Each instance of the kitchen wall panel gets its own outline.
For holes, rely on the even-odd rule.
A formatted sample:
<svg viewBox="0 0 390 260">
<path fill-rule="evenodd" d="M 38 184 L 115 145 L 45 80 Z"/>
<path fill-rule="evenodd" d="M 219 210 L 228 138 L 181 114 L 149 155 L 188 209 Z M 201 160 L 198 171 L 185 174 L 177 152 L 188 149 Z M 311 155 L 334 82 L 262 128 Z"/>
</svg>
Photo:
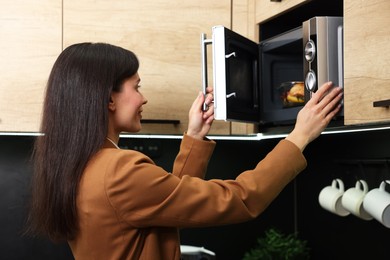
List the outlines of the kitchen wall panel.
<svg viewBox="0 0 390 260">
<path fill-rule="evenodd" d="M 73 258 L 67 244 L 55 244 L 44 238 L 34 238 L 30 236 L 23 235 L 26 228 L 27 205 L 30 197 L 30 183 L 32 170 L 30 160 L 33 141 L 34 137 L 14 137 L 0 136 L 0 259 L 9 260 L 47 260 L 51 259 L 66 260 L 74 259 Z"/>
<path fill-rule="evenodd" d="M 188 111 L 193 101 L 202 87 L 201 82 L 201 57 L 200 34 L 211 32 L 212 25 L 221 24 L 231 28 L 231 0 L 204 0 L 198 1 L 184 0 L 172 0 L 168 1 L 162 0 L 131 1 L 123 0 L 118 1 L 64 0 L 64 47 L 68 46 L 74 43 L 87 41 L 98 42 L 108 42 L 134 51 L 140 60 L 141 90 L 148 100 L 143 113 L 144 119 L 174 120 L 181 120 L 179 125 L 166 124 L 162 125 L 144 124 L 142 133 L 173 133 L 180 134 L 185 131 L 188 123 Z M 213 133 L 230 134 L 230 123 L 223 122 L 215 122 Z"/>
<path fill-rule="evenodd" d="M 18 0 L 14 1 L 2 1 L 0 11 L 0 69 L 1 73 L 0 82 L 0 131 L 21 131 L 30 132 L 39 130 L 40 118 L 42 107 L 44 88 L 53 63 L 61 51 L 62 45 L 62 11 L 61 0 L 45 0 L 29 1 Z"/>
<path fill-rule="evenodd" d="M 390 235 L 390 230 L 375 220 L 366 221 L 352 215 L 341 217 L 324 210 L 318 203 L 318 195 L 324 187 L 330 185 L 334 178 L 339 178 L 344 181 L 345 189 L 353 188 L 358 179 L 363 179 L 368 183 L 369 189 L 377 188 L 382 180 L 390 179 L 390 172 L 385 163 L 386 160 L 390 160 L 390 130 L 369 132 L 322 136 L 307 148 L 305 152 L 308 162 L 308 166 L 305 174 L 301 174 L 297 179 L 297 213 L 298 231 L 302 237 L 308 240 L 312 253 L 312 259 L 371 259 L 382 260 L 389 259 L 388 242 Z M 372 160 L 384 161 L 383 163 L 375 164 L 366 163 Z"/>
<path fill-rule="evenodd" d="M 256 244 L 256 240 L 268 227 L 275 227 L 286 233 L 297 231 L 300 238 L 307 240 L 311 251 L 312 259 L 369 259 L 384 260 L 389 258 L 387 238 L 390 234 L 390 230 L 374 220 L 368 221 L 361 220 L 354 216 L 340 217 L 323 210 L 318 203 L 318 196 L 321 189 L 329 184 L 333 178 L 338 177 L 343 179 L 347 188 L 353 186 L 357 178 L 364 178 L 371 189 L 377 186 L 382 179 L 390 179 L 390 172 L 384 166 L 366 166 L 364 174 L 355 166 L 345 166 L 337 163 L 341 160 L 370 159 L 390 159 L 390 130 L 359 133 L 322 135 L 304 150 L 309 166 L 290 184 L 286 188 L 264 213 L 254 220 L 242 224 L 196 229 L 181 229 L 182 244 L 201 246 L 216 252 L 218 259 L 241 259 L 244 253 Z M 21 236 L 26 214 L 26 205 L 30 195 L 28 190 L 31 173 L 30 156 L 34 137 L 14 137 L 0 136 L 0 231 L 0 259 L 72 259 L 69 249 L 66 244 L 55 245 L 44 239 L 35 239 Z M 216 178 L 233 179 L 242 171 L 254 167 L 277 143 L 279 139 L 258 141 L 236 141 L 218 140 L 216 148 L 209 164 L 207 178 Z M 159 147 L 159 152 L 150 155 L 156 163 L 168 171 L 172 171 L 172 164 L 179 149 L 180 140 L 154 139 L 122 139 L 120 145 L 128 148 L 148 144 Z"/>
<path fill-rule="evenodd" d="M 373 104 L 376 101 L 388 100 L 390 102 L 390 24 L 390 1 L 386 0 L 375 0 L 367 1 L 345 0 L 344 19 L 344 86 L 344 97 L 345 125 L 352 125 L 382 123 L 390 123 L 390 112 L 389 105 L 381 107 L 374 107 Z"/>
</svg>

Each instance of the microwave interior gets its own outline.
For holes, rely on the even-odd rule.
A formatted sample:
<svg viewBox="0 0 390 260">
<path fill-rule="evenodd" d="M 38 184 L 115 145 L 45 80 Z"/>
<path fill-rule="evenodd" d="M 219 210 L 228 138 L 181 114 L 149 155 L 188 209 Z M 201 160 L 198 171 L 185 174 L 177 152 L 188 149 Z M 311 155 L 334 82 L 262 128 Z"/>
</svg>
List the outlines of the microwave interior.
<svg viewBox="0 0 390 260">
<path fill-rule="evenodd" d="M 266 40 L 258 44 L 228 29 L 224 28 L 224 34 L 225 56 L 221 58 L 225 60 L 226 72 L 225 76 L 226 98 L 226 120 L 256 123 L 265 125 L 266 124 L 280 125 L 289 124 L 295 121 L 298 112 L 302 106 L 286 107 L 283 101 L 283 89 L 281 89 L 286 82 L 292 82 L 303 81 L 303 53 L 302 30 L 300 27 L 290 31 Z"/>
<path fill-rule="evenodd" d="M 285 104 L 284 98 L 288 89 L 292 82 L 303 82 L 304 78 L 303 67 L 303 53 L 302 28 L 300 27 L 260 43 L 259 47 L 260 61 L 261 64 L 259 74 L 259 86 L 261 91 L 260 98 L 261 102 L 260 111 L 260 123 L 265 124 L 283 125 L 295 122 L 297 114 L 302 107 L 303 103 L 289 106 Z"/>
</svg>

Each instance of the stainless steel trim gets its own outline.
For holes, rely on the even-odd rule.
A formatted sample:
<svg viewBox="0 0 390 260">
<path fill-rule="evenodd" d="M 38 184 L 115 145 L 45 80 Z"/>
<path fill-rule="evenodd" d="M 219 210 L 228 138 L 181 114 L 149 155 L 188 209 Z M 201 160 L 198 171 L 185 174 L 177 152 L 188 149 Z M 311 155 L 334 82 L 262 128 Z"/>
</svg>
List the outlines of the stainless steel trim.
<svg viewBox="0 0 390 260">
<path fill-rule="evenodd" d="M 227 99 L 232 97 L 236 97 L 236 92 L 232 92 L 232 93 L 226 95 L 226 97 Z"/>
<path fill-rule="evenodd" d="M 339 82 L 339 86 L 344 87 L 344 75 L 343 70 L 344 72 L 343 61 L 343 25 L 339 25 L 337 29 L 337 39 L 338 57 L 338 70 Z"/>
<path fill-rule="evenodd" d="M 274 139 L 287 137 L 288 133 L 273 134 L 271 133 L 267 134 L 259 133 L 258 134 L 242 135 L 212 135 L 206 136 L 210 139 L 215 140 L 236 140 L 259 141 L 265 139 Z M 339 134 L 359 132 L 364 132 L 384 130 L 390 130 L 390 125 L 386 124 L 384 125 L 352 127 L 342 127 L 338 129 L 326 129 L 321 133 L 322 135 L 331 134 Z M 120 138 L 133 138 L 137 139 L 141 138 L 150 139 L 182 139 L 183 135 L 156 134 L 131 134 L 124 133 L 120 134 Z M 43 136 L 43 133 L 35 132 L 0 132 L 0 136 L 31 136 L 29 137 Z"/>
<path fill-rule="evenodd" d="M 231 57 L 236 57 L 236 53 L 234 52 L 231 53 L 226 55 L 225 56 L 226 60 L 227 59 Z"/>
<path fill-rule="evenodd" d="M 206 94 L 206 89 L 208 85 L 208 80 L 207 61 L 207 45 L 212 44 L 212 40 L 208 39 L 205 33 L 202 33 L 201 36 L 201 46 L 202 66 L 202 91 L 205 96 Z M 208 107 L 204 102 L 203 106 L 203 110 L 205 111 L 209 108 Z"/>
</svg>

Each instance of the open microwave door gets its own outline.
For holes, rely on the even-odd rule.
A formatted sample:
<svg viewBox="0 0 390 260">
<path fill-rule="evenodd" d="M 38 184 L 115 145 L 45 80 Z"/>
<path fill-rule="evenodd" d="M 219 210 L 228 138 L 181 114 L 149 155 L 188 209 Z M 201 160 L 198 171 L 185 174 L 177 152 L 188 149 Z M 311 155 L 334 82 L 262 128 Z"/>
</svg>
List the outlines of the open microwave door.
<svg viewBox="0 0 390 260">
<path fill-rule="evenodd" d="M 258 75 L 259 57 L 258 52 L 259 46 L 254 42 L 222 26 L 215 26 L 212 28 L 213 72 L 214 102 L 214 116 L 216 120 L 235 121 L 253 123 L 258 123 L 260 114 L 259 107 L 259 84 Z"/>
</svg>

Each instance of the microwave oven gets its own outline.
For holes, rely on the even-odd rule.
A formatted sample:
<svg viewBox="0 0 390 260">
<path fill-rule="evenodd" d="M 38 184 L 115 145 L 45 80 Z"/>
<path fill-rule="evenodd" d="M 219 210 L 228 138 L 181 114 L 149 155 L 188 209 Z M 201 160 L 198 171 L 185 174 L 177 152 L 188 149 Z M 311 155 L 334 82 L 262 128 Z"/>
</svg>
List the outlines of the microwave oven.
<svg viewBox="0 0 390 260">
<path fill-rule="evenodd" d="M 252 123 L 263 125 L 288 125 L 293 124 L 300 109 L 310 99 L 312 94 L 325 82 L 330 81 L 339 86 L 343 86 L 342 17 L 325 17 L 314 17 L 304 22 L 298 27 L 258 43 L 252 41 L 233 31 L 221 26 L 213 26 L 212 31 L 212 38 L 208 40 L 206 34 L 201 34 L 202 60 L 202 83 L 204 93 L 208 84 L 207 65 L 207 46 L 212 45 L 214 101 L 214 116 L 216 120 L 234 121 Z M 297 84 L 302 85 L 303 97 L 297 102 L 290 102 L 286 99 L 291 87 Z"/>
</svg>

